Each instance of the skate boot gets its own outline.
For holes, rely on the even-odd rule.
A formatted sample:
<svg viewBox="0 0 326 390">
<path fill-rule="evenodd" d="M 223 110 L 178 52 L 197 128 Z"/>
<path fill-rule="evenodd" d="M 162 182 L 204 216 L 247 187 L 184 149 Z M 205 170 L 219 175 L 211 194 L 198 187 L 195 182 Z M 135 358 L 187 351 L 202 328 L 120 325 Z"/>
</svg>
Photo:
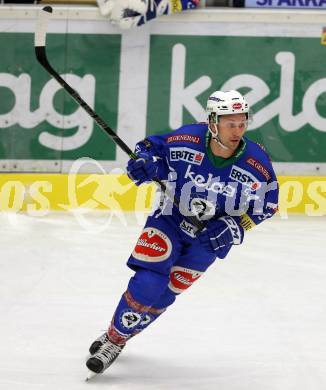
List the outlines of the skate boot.
<svg viewBox="0 0 326 390">
<path fill-rule="evenodd" d="M 93 342 L 89 348 L 89 352 L 91 355 L 95 354 L 104 343 L 108 341 L 108 337 L 107 332 L 105 332 Z"/>
<path fill-rule="evenodd" d="M 106 370 L 115 360 L 119 355 L 124 347 L 124 345 L 118 345 L 113 343 L 108 339 L 104 342 L 102 344 L 94 354 L 87 360 L 86 365 L 92 373 L 99 374 Z M 102 341 L 95 341 L 92 345 L 97 342 L 99 343 Z"/>
</svg>

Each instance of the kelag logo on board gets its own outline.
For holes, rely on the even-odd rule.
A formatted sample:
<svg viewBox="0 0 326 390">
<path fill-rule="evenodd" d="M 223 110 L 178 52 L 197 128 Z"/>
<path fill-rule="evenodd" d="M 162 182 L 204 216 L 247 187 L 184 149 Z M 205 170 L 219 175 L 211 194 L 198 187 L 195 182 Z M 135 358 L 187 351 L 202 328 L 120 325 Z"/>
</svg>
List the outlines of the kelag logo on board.
<svg viewBox="0 0 326 390">
<path fill-rule="evenodd" d="M 150 70 L 150 87 L 148 105 L 148 132 L 162 132 L 162 129 L 175 129 L 186 123 L 206 120 L 205 107 L 207 98 L 212 91 L 219 89 L 224 90 L 237 89 L 244 94 L 254 112 L 253 122 L 249 126 L 249 138 L 264 144 L 274 161 L 287 162 L 320 162 L 325 160 L 324 153 L 319 146 L 326 141 L 326 116 L 324 108 L 326 104 L 326 81 L 324 67 L 325 47 L 320 44 L 320 38 L 257 37 L 179 36 L 154 36 L 152 40 Z M 162 94 L 167 85 L 171 86 L 168 94 Z M 159 115 L 153 114 L 157 106 L 161 107 Z"/>
<path fill-rule="evenodd" d="M 285 162 L 325 162 L 324 150 L 320 146 L 326 143 L 326 101 L 325 46 L 320 45 L 320 38 L 212 36 L 182 36 L 181 29 L 179 35 L 152 35 L 148 45 L 150 61 L 148 82 L 139 87 L 140 95 L 146 96 L 147 106 L 127 108 L 137 110 L 144 123 L 118 124 L 118 119 L 129 115 L 118 104 L 119 92 L 128 90 L 128 80 L 139 75 L 145 69 L 132 69 L 121 72 L 120 59 L 122 53 L 132 57 L 129 45 L 121 49 L 121 36 L 107 34 L 68 34 L 49 34 L 48 55 L 54 66 L 95 109 L 113 129 L 132 132 L 129 143 L 144 138 L 146 125 L 147 134 L 164 133 L 188 123 L 206 120 L 205 107 L 208 96 L 214 90 L 237 89 L 245 95 L 255 113 L 247 135 L 265 146 L 274 161 Z M 51 78 L 37 63 L 31 51 L 33 34 L 19 33 L 0 33 L 0 46 L 3 56 L 0 66 L 0 159 L 9 161 L 20 160 L 30 160 L 51 161 L 51 171 L 61 169 L 61 160 L 70 161 L 85 156 L 104 161 L 116 161 L 116 146 Z M 182 153 L 182 157 L 189 164 L 189 157 Z M 197 144 L 197 140 L 193 139 L 189 144 Z M 171 134 L 171 147 L 175 143 Z M 68 41 L 70 50 L 65 49 Z"/>
<path fill-rule="evenodd" d="M 33 33 L 0 33 L 0 49 L 3 54 L 0 65 L 0 154 L 2 160 L 45 160 L 58 161 L 52 168 L 61 170 L 60 159 L 73 160 L 86 155 L 99 160 L 114 160 L 116 147 L 98 127 L 85 111 L 75 103 L 37 62 L 33 53 Z M 117 106 L 119 82 L 119 60 L 121 48 L 119 35 L 69 34 L 68 39 L 66 34 L 49 34 L 47 51 L 51 63 L 73 88 L 101 115 L 115 128 L 117 123 Z M 103 55 L 103 47 L 111 52 L 110 56 Z M 44 166 L 37 167 L 37 162 L 33 170 L 39 169 L 44 170 Z M 65 50 L 68 43 L 70 50 Z"/>
</svg>

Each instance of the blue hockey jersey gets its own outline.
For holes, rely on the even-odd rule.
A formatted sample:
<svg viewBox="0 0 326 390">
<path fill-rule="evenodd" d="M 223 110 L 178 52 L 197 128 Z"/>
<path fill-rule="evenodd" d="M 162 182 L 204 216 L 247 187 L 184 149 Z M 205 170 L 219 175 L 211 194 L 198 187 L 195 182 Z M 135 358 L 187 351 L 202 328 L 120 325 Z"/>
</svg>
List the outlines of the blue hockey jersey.
<svg viewBox="0 0 326 390">
<path fill-rule="evenodd" d="M 276 212 L 278 203 L 278 183 L 270 160 L 267 154 L 261 146 L 244 137 L 235 155 L 227 159 L 217 158 L 219 163 L 215 161 L 209 146 L 210 141 L 207 123 L 186 125 L 177 130 L 167 134 L 150 136 L 136 145 L 136 153 L 144 151 L 148 152 L 159 159 L 158 178 L 167 182 L 168 187 L 180 200 L 180 206 L 178 211 L 173 203 L 165 198 L 161 205 L 160 214 L 171 215 L 182 231 L 189 236 L 194 236 L 194 226 L 187 221 L 187 215 L 195 215 L 203 221 L 228 215 L 233 217 L 239 226 L 246 231 L 270 217 Z"/>
</svg>

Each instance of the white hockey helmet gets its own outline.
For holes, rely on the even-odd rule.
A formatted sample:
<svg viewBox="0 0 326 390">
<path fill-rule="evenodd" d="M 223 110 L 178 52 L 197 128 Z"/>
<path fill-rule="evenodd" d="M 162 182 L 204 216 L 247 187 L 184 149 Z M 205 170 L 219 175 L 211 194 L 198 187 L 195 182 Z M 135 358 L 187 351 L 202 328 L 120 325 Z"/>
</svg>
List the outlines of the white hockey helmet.
<svg viewBox="0 0 326 390">
<path fill-rule="evenodd" d="M 216 91 L 210 95 L 207 101 L 206 114 L 207 112 L 208 122 L 218 123 L 219 116 L 224 115 L 236 114 L 241 113 L 245 113 L 248 120 L 249 110 L 249 104 L 240 93 L 234 90 L 224 92 L 222 91 Z"/>
</svg>

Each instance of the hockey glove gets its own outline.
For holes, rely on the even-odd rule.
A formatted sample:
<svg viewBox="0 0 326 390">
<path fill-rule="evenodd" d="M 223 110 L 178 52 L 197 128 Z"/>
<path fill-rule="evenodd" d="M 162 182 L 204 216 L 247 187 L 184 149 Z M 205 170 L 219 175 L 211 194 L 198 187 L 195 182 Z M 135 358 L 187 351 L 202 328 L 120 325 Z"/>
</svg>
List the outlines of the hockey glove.
<svg viewBox="0 0 326 390">
<path fill-rule="evenodd" d="M 206 229 L 201 232 L 198 236 L 199 240 L 204 247 L 210 252 L 214 252 L 221 250 L 229 249 L 233 245 L 238 245 L 242 243 L 243 239 L 244 232 L 243 228 L 236 223 L 235 219 L 229 216 L 225 216 L 218 219 L 212 220 L 207 224 Z"/>
<path fill-rule="evenodd" d="M 100 9 L 101 14 L 108 17 L 111 23 L 123 29 L 127 29 L 142 25 L 150 20 L 165 14 L 170 14 L 197 7 L 199 0 L 96 0 Z"/>
<path fill-rule="evenodd" d="M 156 158 L 145 152 L 138 153 L 138 160 L 129 159 L 127 167 L 127 173 L 130 179 L 135 182 L 136 186 L 146 182 L 149 182 L 156 176 L 158 167 L 158 163 Z"/>
</svg>

